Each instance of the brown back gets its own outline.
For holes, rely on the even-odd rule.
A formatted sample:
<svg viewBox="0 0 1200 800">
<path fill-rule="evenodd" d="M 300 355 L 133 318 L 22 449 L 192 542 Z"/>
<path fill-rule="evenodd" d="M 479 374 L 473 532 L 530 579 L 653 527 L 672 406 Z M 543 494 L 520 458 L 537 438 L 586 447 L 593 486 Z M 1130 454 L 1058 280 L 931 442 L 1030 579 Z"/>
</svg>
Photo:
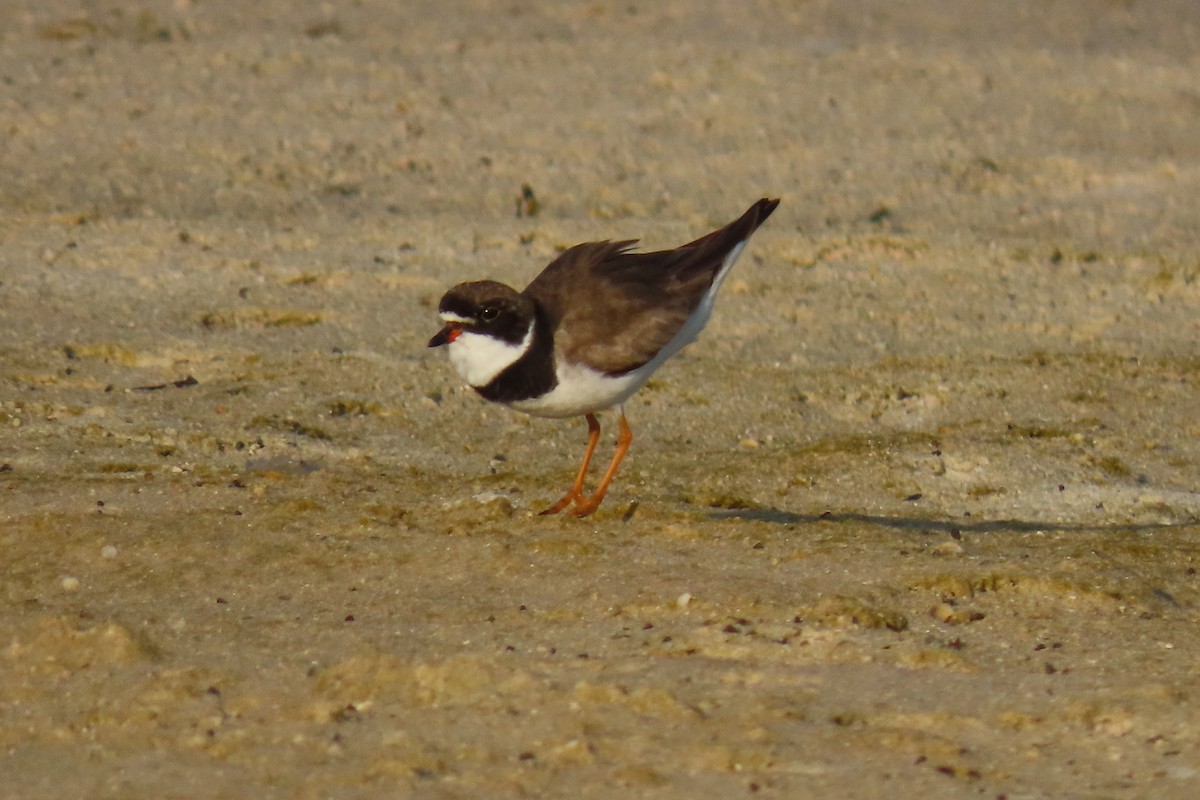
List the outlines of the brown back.
<svg viewBox="0 0 1200 800">
<path fill-rule="evenodd" d="M 779 200 L 762 199 L 737 220 L 678 249 L 645 253 L 628 252 L 634 241 L 584 243 L 570 248 L 549 265 L 523 292 L 539 306 L 554 331 L 556 351 L 569 362 L 585 361 L 608 374 L 625 373 L 648 362 L 674 337 L 705 296 L 731 249 L 748 238 L 774 210 Z"/>
</svg>

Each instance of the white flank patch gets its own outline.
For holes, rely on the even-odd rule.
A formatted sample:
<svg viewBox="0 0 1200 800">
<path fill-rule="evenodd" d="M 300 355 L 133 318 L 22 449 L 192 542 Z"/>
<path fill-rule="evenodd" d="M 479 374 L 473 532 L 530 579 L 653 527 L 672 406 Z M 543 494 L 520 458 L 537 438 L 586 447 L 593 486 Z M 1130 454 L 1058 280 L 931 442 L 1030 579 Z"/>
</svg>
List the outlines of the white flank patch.
<svg viewBox="0 0 1200 800">
<path fill-rule="evenodd" d="M 709 290 L 683 326 L 672 339 L 655 357 L 651 362 L 641 369 L 649 367 L 651 373 L 668 359 L 696 339 L 699 334 L 707 324 L 711 316 L 716 296 L 725 278 L 745 248 L 747 240 L 743 240 L 733 247 L 728 253 Z"/>
<path fill-rule="evenodd" d="M 472 387 L 484 387 L 503 371 L 521 358 L 529 349 L 533 340 L 533 323 L 519 344 L 513 344 L 484 334 L 463 330 L 448 346 L 450 362 L 462 378 Z"/>
</svg>

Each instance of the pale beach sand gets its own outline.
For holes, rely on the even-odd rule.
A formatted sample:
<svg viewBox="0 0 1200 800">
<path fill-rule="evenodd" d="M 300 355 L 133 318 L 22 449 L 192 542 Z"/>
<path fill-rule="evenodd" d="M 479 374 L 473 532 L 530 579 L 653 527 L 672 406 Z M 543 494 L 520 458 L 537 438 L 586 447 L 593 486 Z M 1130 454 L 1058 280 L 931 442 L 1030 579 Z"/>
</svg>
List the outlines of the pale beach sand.
<svg viewBox="0 0 1200 800">
<path fill-rule="evenodd" d="M 1200 776 L 1200 14 L 1192 0 L 1019 2 L 478 3 L 464 2 L 26 2 L 7 3 L 0 38 L 0 790 L 3 798 L 808 798 L 1196 798 Z M 708 330 L 628 404 L 636 442 L 604 507 L 589 520 L 535 516 L 568 486 L 585 440 L 584 422 L 535 420 L 480 401 L 427 343 L 441 291 L 460 280 L 489 277 L 522 286 L 565 246 L 591 239 L 640 237 L 647 248 L 673 247 L 732 219 L 762 195 L 784 199 L 729 279 Z M 608 414 L 601 462 L 616 428 Z"/>
</svg>

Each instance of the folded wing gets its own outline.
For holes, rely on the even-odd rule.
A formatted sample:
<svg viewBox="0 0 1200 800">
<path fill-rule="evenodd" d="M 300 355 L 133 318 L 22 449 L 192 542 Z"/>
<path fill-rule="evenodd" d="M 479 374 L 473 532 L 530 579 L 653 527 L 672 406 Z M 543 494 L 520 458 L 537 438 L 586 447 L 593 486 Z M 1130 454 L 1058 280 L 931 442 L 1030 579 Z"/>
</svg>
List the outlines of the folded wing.
<svg viewBox="0 0 1200 800">
<path fill-rule="evenodd" d="M 640 253 L 629 252 L 635 241 L 585 243 L 567 250 L 553 262 L 524 291 L 556 327 L 555 348 L 569 362 L 585 361 L 609 374 L 620 374 L 636 369 L 651 360 L 677 335 L 714 287 L 714 283 L 733 263 L 726 258 L 748 238 L 776 208 L 779 201 L 763 198 L 746 211 L 738 220 L 675 250 Z M 590 302 L 579 303 L 579 296 L 590 298 Z"/>
</svg>

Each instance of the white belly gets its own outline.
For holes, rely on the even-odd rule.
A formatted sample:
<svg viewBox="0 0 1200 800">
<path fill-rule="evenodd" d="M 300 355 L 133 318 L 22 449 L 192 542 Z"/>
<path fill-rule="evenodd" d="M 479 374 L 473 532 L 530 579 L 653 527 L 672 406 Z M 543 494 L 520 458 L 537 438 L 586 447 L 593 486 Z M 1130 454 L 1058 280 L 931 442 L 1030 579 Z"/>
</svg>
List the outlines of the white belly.
<svg viewBox="0 0 1200 800">
<path fill-rule="evenodd" d="M 653 370 L 645 367 L 616 377 L 606 375 L 575 365 L 560 365 L 557 369 L 557 385 L 548 393 L 540 397 L 511 403 L 512 408 L 531 415 L 556 418 L 578 416 L 614 407 L 623 403 L 644 384 Z"/>
</svg>

